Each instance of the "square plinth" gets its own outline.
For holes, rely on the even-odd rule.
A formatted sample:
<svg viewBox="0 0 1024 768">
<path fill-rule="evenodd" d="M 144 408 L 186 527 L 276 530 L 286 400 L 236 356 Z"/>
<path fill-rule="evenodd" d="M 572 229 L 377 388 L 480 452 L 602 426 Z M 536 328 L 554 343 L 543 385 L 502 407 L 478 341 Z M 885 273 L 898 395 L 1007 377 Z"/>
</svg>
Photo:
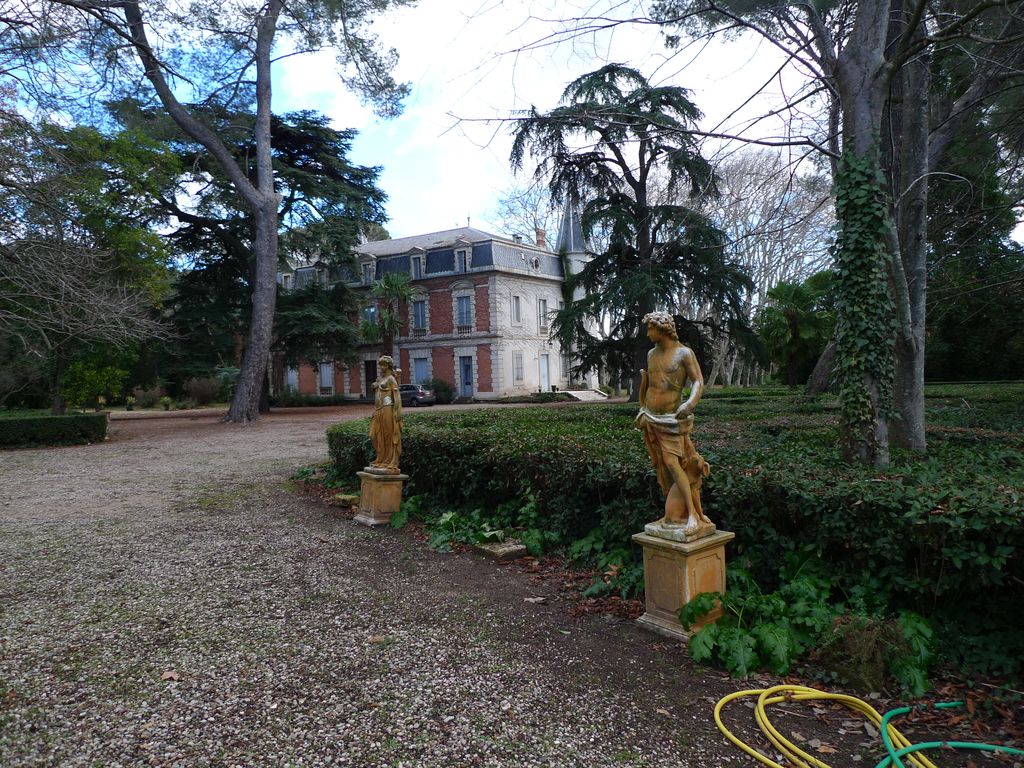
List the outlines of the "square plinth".
<svg viewBox="0 0 1024 768">
<path fill-rule="evenodd" d="M 643 533 L 635 534 L 632 538 L 644 548 L 645 612 L 637 621 L 643 627 L 676 639 L 687 640 L 689 636 L 680 623 L 678 614 L 681 607 L 699 594 L 707 592 L 726 592 L 725 545 L 735 537 L 734 532 L 718 531 L 710 535 L 690 542 L 680 542 Z M 698 622 L 698 627 L 716 620 L 721 614 L 720 607 Z"/>
<path fill-rule="evenodd" d="M 361 479 L 359 510 L 354 517 L 355 522 L 372 527 L 388 525 L 394 512 L 398 511 L 401 503 L 403 481 L 410 476 L 402 474 L 381 474 L 362 471 L 356 473 Z"/>
</svg>

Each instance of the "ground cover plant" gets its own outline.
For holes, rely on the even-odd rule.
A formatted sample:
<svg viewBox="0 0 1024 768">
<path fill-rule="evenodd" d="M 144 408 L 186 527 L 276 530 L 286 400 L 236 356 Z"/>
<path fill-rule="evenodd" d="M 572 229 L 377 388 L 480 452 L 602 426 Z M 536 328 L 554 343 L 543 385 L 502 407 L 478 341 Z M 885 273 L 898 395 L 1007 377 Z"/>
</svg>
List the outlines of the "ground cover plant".
<svg viewBox="0 0 1024 768">
<path fill-rule="evenodd" d="M 778 387 L 753 392 L 712 392 L 701 405 L 696 442 L 713 469 L 704 487 L 705 507 L 719 526 L 738 534 L 729 556 L 766 597 L 787 588 L 796 573 L 827 563 L 822 602 L 827 614 L 818 631 L 831 633 L 838 618 L 849 613 L 881 622 L 912 614 L 923 617 L 934 632 L 917 658 L 922 669 L 934 652 L 942 659 L 986 671 L 1019 674 L 1024 653 L 1024 623 L 1015 605 L 1024 570 L 1021 545 L 1024 541 L 1024 437 L 1012 429 L 994 428 L 1019 422 L 1024 385 L 993 387 L 960 387 L 956 396 L 941 388 L 928 402 L 937 408 L 940 423 L 930 430 L 928 457 L 897 453 L 887 470 L 846 464 L 839 456 L 837 404 L 832 399 L 809 401 Z M 634 405 L 599 405 L 407 415 L 402 469 L 409 474 L 408 494 L 419 497 L 414 513 L 441 534 L 446 527 L 455 539 L 515 532 L 538 548 L 559 548 L 569 556 L 615 575 L 594 589 L 642 590 L 638 559 L 629 537 L 657 514 L 662 499 L 634 422 Z M 332 462 L 339 474 L 354 473 L 368 462 L 365 421 L 333 426 L 328 436 Z M 957 412 L 968 422 L 978 410 L 986 411 L 984 428 L 956 422 Z M 910 636 L 893 642 L 921 640 L 920 625 L 912 621 Z M 920 669 L 903 677 L 920 682 Z"/>
</svg>

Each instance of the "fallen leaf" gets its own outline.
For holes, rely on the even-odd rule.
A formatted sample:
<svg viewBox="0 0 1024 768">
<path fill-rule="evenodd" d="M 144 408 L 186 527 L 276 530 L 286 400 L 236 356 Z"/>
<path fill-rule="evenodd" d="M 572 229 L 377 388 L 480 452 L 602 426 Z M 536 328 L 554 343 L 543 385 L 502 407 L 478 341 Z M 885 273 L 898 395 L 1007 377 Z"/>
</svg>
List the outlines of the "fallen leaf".
<svg viewBox="0 0 1024 768">
<path fill-rule="evenodd" d="M 655 711 L 659 714 L 666 716 L 670 716 L 670 712 L 667 710 L 663 708 L 659 708 Z"/>
<path fill-rule="evenodd" d="M 161 680 L 166 681 L 178 681 L 181 679 L 179 674 L 175 670 L 170 670 L 162 673 Z"/>
<path fill-rule="evenodd" d="M 537 597 L 530 597 L 524 598 L 525 601 L 530 603 L 537 604 L 546 603 L 546 597 L 539 596 Z"/>
<path fill-rule="evenodd" d="M 797 732 L 791 732 L 791 737 L 797 741 L 802 742 L 806 742 L 807 738 L 803 735 Z"/>
<path fill-rule="evenodd" d="M 835 748 L 826 744 L 822 744 L 821 746 L 817 747 L 817 752 L 824 754 L 829 754 L 836 753 L 838 750 Z"/>
<path fill-rule="evenodd" d="M 369 642 L 372 644 L 379 644 L 384 643 L 387 639 L 385 635 L 374 634 L 369 637 Z"/>
</svg>

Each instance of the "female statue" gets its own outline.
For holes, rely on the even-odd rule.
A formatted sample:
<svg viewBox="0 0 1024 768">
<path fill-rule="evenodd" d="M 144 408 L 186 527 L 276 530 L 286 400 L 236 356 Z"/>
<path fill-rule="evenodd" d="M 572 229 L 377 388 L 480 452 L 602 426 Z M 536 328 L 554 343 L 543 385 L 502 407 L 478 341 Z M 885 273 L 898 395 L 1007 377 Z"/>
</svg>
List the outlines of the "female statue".
<svg viewBox="0 0 1024 768">
<path fill-rule="evenodd" d="M 369 436 L 377 455 L 367 470 L 385 474 L 399 474 L 399 459 L 402 448 L 402 417 L 401 400 L 394 362 L 391 356 L 381 356 L 378 361 L 379 377 L 372 385 L 375 392 L 375 408 L 371 421 Z"/>
</svg>

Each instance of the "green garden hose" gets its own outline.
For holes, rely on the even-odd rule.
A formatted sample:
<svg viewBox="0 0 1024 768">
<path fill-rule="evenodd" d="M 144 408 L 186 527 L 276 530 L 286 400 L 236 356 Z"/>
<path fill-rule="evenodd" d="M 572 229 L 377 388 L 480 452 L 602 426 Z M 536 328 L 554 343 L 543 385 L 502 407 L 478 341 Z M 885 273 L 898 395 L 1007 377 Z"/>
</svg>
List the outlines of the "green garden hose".
<svg viewBox="0 0 1024 768">
<path fill-rule="evenodd" d="M 891 719 L 911 711 L 912 707 L 902 707 L 888 711 L 883 717 L 880 730 L 888 755 L 876 765 L 876 768 L 905 768 L 901 758 L 914 753 L 929 749 L 948 748 L 995 752 L 1024 756 L 1024 750 L 1005 746 L 974 742 L 944 741 L 923 742 L 896 749 L 889 737 L 889 723 Z M 947 709 L 965 706 L 962 701 L 937 703 L 933 705 L 935 709 Z"/>
</svg>

